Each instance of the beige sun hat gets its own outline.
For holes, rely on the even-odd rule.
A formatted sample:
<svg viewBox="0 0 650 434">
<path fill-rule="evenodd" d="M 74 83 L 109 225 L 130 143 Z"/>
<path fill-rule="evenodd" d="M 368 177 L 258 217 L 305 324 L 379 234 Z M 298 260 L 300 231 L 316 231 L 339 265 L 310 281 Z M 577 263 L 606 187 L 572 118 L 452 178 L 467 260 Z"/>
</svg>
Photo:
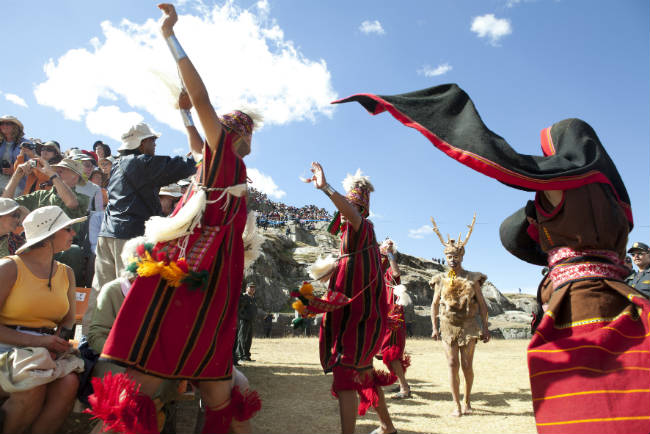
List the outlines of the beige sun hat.
<svg viewBox="0 0 650 434">
<path fill-rule="evenodd" d="M 18 126 L 20 130 L 24 130 L 24 126 L 23 125 L 15 116 L 9 115 L 5 115 L 1 117 L 0 118 L 0 122 L 9 122 L 13 123 Z"/>
<path fill-rule="evenodd" d="M 65 158 L 58 163 L 51 167 L 60 167 L 68 169 L 74 172 L 80 176 L 78 183 L 80 185 L 85 185 L 86 181 L 86 177 L 83 170 L 83 166 L 81 162 L 77 160 L 74 160 L 69 158 Z"/>
<path fill-rule="evenodd" d="M 181 186 L 175 183 L 162 187 L 159 192 L 159 196 L 163 196 L 180 197 L 182 196 Z"/>
<path fill-rule="evenodd" d="M 8 198 L 0 198 L 0 216 L 4 216 L 12 213 L 16 210 L 20 210 L 22 214 L 21 221 L 30 211 L 25 207 L 18 204 L 15 200 Z"/>
<path fill-rule="evenodd" d="M 16 254 L 22 253 L 26 249 L 43 240 L 62 229 L 72 225 L 86 220 L 87 216 L 74 219 L 70 219 L 60 207 L 56 206 L 45 206 L 37 209 L 28 214 L 22 224 L 25 231 L 26 243 L 16 250 Z"/>
<path fill-rule="evenodd" d="M 129 130 L 121 136 L 122 143 L 118 150 L 119 151 L 136 150 L 140 145 L 142 140 L 152 137 L 158 138 L 162 134 L 155 132 L 147 123 L 138 123 L 138 124 L 131 126 Z"/>
</svg>

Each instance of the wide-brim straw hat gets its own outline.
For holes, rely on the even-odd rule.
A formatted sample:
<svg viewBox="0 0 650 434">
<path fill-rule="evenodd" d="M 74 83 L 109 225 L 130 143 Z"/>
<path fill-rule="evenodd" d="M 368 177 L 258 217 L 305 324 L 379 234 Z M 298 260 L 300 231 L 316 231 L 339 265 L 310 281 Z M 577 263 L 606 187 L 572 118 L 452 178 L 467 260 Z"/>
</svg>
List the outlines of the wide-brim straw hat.
<svg viewBox="0 0 650 434">
<path fill-rule="evenodd" d="M 159 192 L 159 196 L 163 196 L 180 197 L 183 195 L 180 185 L 176 184 L 171 184 L 161 188 Z"/>
<path fill-rule="evenodd" d="M 1 117 L 0 118 L 0 122 L 9 122 L 13 123 L 18 126 L 20 130 L 24 130 L 24 127 L 22 123 L 14 116 L 9 115 L 5 115 Z"/>
<path fill-rule="evenodd" d="M 58 163 L 51 167 L 60 167 L 68 169 L 74 172 L 79 175 L 79 179 L 78 184 L 81 185 L 85 185 L 86 181 L 86 177 L 83 170 L 83 164 L 79 161 L 68 158 L 65 158 Z"/>
<path fill-rule="evenodd" d="M 56 206 L 45 206 L 37 209 L 28 214 L 22 223 L 25 233 L 26 243 L 16 250 L 16 255 L 23 252 L 30 247 L 47 238 L 62 229 L 72 225 L 86 220 L 87 216 L 74 219 L 70 219 L 60 207 Z"/>
<path fill-rule="evenodd" d="M 121 146 L 117 150 L 122 151 L 135 150 L 141 145 L 141 141 L 148 138 L 153 137 L 159 138 L 162 134 L 155 132 L 147 123 L 138 123 L 138 124 L 131 126 L 129 130 L 121 136 L 122 142 Z"/>
<path fill-rule="evenodd" d="M 22 215 L 21 216 L 21 220 L 25 218 L 29 211 L 26 207 L 19 205 L 15 200 L 8 198 L 0 198 L 0 217 L 13 213 L 16 210 L 20 210 Z"/>
</svg>

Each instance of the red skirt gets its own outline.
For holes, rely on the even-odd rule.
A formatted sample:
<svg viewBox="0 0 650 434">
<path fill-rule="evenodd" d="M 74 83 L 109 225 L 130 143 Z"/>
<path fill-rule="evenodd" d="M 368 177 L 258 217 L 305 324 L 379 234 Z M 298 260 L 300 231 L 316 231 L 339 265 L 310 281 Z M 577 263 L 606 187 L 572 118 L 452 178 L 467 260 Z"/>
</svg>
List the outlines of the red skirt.
<svg viewBox="0 0 650 434">
<path fill-rule="evenodd" d="M 563 325 L 557 324 L 554 317 L 569 289 L 564 287 L 555 295 L 559 298 L 552 301 L 528 347 L 528 361 L 534 410 L 538 433 L 650 433 L 650 302 L 625 285 L 611 281 L 603 281 L 603 285 L 627 297 L 631 302 L 616 318 L 592 318 Z"/>
<path fill-rule="evenodd" d="M 155 376 L 166 378 L 196 380 L 219 380 L 231 378 L 232 369 L 232 351 L 236 330 L 237 309 L 243 276 L 243 245 L 241 235 L 230 225 L 210 234 L 205 228 L 196 230 L 189 240 L 188 262 L 193 256 L 198 264 L 197 269 L 209 271 L 208 282 L 200 289 L 191 289 L 184 285 L 173 287 L 158 275 L 149 277 L 138 277 L 127 295 L 104 347 L 101 357 Z"/>
</svg>

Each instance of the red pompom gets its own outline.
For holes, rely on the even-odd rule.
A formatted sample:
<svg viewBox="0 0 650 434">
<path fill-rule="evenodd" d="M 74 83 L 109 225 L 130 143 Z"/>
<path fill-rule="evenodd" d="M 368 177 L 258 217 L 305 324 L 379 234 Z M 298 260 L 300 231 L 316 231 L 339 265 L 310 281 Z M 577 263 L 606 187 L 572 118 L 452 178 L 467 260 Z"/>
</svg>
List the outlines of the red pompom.
<svg viewBox="0 0 650 434">
<path fill-rule="evenodd" d="M 246 390 L 242 395 L 242 393 L 237 385 L 232 389 L 231 396 L 231 400 L 233 408 L 233 417 L 239 421 L 244 421 L 253 417 L 261 408 L 261 400 L 258 393 L 255 391 L 250 391 Z"/>
<path fill-rule="evenodd" d="M 146 251 L 144 244 L 141 244 L 136 247 L 136 253 L 139 255 L 137 256 L 143 257 Z"/>
<path fill-rule="evenodd" d="M 158 434 L 155 404 L 148 396 L 139 392 L 140 387 L 130 377 L 123 373 L 112 376 L 112 372 L 108 372 L 103 379 L 93 378 L 92 382 L 94 393 L 87 398 L 91 408 L 84 411 L 93 415 L 93 419 L 99 419 L 103 421 L 103 430 L 126 434 L 134 433 L 151 434 Z"/>
<path fill-rule="evenodd" d="M 176 262 L 179 267 L 184 273 L 188 273 L 189 271 L 189 266 L 185 258 L 178 258 Z"/>
</svg>

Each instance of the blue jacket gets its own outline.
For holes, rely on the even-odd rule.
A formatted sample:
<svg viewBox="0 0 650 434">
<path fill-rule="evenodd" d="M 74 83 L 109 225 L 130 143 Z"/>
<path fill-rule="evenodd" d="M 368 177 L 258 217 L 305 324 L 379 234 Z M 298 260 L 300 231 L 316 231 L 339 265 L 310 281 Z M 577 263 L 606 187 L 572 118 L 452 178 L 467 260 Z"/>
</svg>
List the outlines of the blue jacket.
<svg viewBox="0 0 650 434">
<path fill-rule="evenodd" d="M 106 208 L 99 236 L 122 239 L 128 239 L 143 235 L 146 221 L 153 215 L 162 215 L 162 211 L 159 198 L 159 191 L 162 186 L 168 185 L 190 176 L 196 172 L 196 165 L 194 159 L 189 157 L 152 156 L 140 154 L 122 156 L 116 161 L 111 170 L 111 177 L 107 187 L 108 197 L 108 204 Z"/>
</svg>

